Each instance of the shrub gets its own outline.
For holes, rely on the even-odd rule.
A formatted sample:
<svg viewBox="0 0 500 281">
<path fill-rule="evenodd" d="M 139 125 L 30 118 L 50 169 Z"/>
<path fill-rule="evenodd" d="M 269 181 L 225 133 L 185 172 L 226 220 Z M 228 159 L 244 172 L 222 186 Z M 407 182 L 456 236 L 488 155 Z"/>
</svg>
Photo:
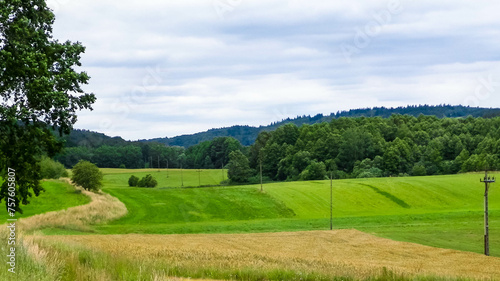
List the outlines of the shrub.
<svg viewBox="0 0 500 281">
<path fill-rule="evenodd" d="M 377 168 L 371 168 L 367 170 L 362 170 L 360 174 L 356 177 L 359 178 L 368 178 L 381 177 L 383 176 L 383 172 L 381 169 Z"/>
<path fill-rule="evenodd" d="M 251 184 L 260 184 L 260 176 L 259 174 L 255 176 L 249 178 L 248 182 Z M 263 183 L 272 182 L 272 180 L 271 178 L 267 176 L 263 176 L 262 181 Z"/>
<path fill-rule="evenodd" d="M 61 177 L 68 177 L 68 174 L 63 164 L 60 163 L 51 159 L 51 158 L 44 156 L 40 162 L 39 164 L 41 169 L 40 171 L 41 173 L 41 177 L 45 179 L 57 179 Z"/>
<path fill-rule="evenodd" d="M 325 179 L 326 173 L 326 168 L 324 163 L 320 162 L 312 161 L 310 165 L 308 165 L 306 169 L 300 174 L 300 178 L 303 180 L 321 180 Z"/>
<path fill-rule="evenodd" d="M 137 186 L 140 187 L 145 187 L 152 188 L 157 186 L 157 182 L 155 178 L 150 174 L 148 174 L 140 180 L 138 181 Z"/>
<path fill-rule="evenodd" d="M 128 182 L 129 186 L 134 187 L 138 185 L 139 179 L 139 178 L 133 175 L 129 178 Z"/>
<path fill-rule="evenodd" d="M 421 162 L 415 164 L 412 170 L 412 175 L 415 176 L 425 176 L 427 173 L 426 168 L 423 163 L 419 163 Z"/>
<path fill-rule="evenodd" d="M 103 177 L 102 173 L 97 166 L 89 162 L 84 160 L 80 160 L 72 169 L 72 176 L 71 180 L 76 184 L 82 187 L 87 190 L 98 191 L 102 185 L 102 181 Z"/>
</svg>

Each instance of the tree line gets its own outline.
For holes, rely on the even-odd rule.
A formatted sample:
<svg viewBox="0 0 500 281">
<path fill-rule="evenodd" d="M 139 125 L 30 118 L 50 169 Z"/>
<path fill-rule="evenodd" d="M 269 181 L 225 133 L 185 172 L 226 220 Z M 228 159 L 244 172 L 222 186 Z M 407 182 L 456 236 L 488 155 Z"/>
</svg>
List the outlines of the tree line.
<svg viewBox="0 0 500 281">
<path fill-rule="evenodd" d="M 273 180 L 309 180 L 322 179 L 331 175 L 336 178 L 356 178 L 411 175 L 415 176 L 449 174 L 474 171 L 500 169 L 500 116 L 490 119 L 469 117 L 465 118 L 448 118 L 440 119 L 434 116 L 413 116 L 396 114 L 388 118 L 375 117 L 341 118 L 312 125 L 297 126 L 293 124 L 287 124 L 271 132 L 261 132 L 245 156 L 234 152 L 231 156 L 229 176 L 238 181 L 248 181 L 262 169 L 262 174 L 267 178 Z"/>
<path fill-rule="evenodd" d="M 243 146 L 235 139 L 231 137 L 220 137 L 212 140 L 203 142 L 187 149 L 177 146 L 168 146 L 162 143 L 148 142 L 121 142 L 116 145 L 104 144 L 98 147 L 88 146 L 84 146 L 66 147 L 63 151 L 54 158 L 66 167 L 70 168 L 77 164 L 80 160 L 85 160 L 93 163 L 102 168 L 181 168 L 192 169 L 199 168 L 208 169 L 221 168 L 227 165 L 229 161 L 229 154 L 235 150 L 245 150 Z"/>
<path fill-rule="evenodd" d="M 254 143 L 259 133 L 263 131 L 273 131 L 279 127 L 289 123 L 293 123 L 299 127 L 306 124 L 312 125 L 318 123 L 329 122 L 333 119 L 345 117 L 378 117 L 389 118 L 392 114 L 409 115 L 417 117 L 422 114 L 442 118 L 464 118 L 468 116 L 477 117 L 490 118 L 500 116 L 500 108 L 481 108 L 477 107 L 444 105 L 411 105 L 393 108 L 379 107 L 354 109 L 332 113 L 328 115 L 318 114 L 314 116 L 308 115 L 297 116 L 294 118 L 287 118 L 278 122 L 274 122 L 266 126 L 255 127 L 247 126 L 235 126 L 224 128 L 211 129 L 207 131 L 189 135 L 178 136 L 171 138 L 159 138 L 141 141 L 152 141 L 167 144 L 171 146 L 182 146 L 186 148 L 217 137 L 229 136 L 239 140 L 242 145 L 249 146 Z"/>
<path fill-rule="evenodd" d="M 264 179 L 277 181 L 292 180 L 308 180 L 323 179 L 332 174 L 335 178 L 353 178 L 410 175 L 416 176 L 446 174 L 451 174 L 488 169 L 495 170 L 500 169 L 500 117 L 490 118 L 440 118 L 422 115 L 418 117 L 395 114 L 388 118 L 374 117 L 342 118 L 334 119 L 329 122 L 298 126 L 290 123 L 282 126 L 273 131 L 262 131 L 251 146 L 242 146 L 238 140 L 231 137 L 220 137 L 186 148 L 151 142 L 139 142 L 93 147 L 78 146 L 68 148 L 55 158 L 67 167 L 71 167 L 82 159 L 95 163 L 99 167 L 120 168 L 166 168 L 211 169 L 224 167 L 229 169 L 229 178 L 236 182 L 256 182 L 261 168 Z"/>
</svg>

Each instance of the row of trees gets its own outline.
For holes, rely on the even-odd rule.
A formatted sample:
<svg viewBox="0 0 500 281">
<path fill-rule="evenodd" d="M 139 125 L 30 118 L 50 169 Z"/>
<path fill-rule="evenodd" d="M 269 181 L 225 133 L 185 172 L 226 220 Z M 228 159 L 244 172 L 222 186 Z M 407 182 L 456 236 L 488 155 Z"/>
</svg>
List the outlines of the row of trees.
<svg viewBox="0 0 500 281">
<path fill-rule="evenodd" d="M 389 118 L 339 118 L 328 122 L 298 127 L 292 124 L 285 125 L 272 132 L 261 132 L 256 141 L 249 149 L 243 160 L 241 153 L 232 153 L 229 165 L 229 176 L 233 181 L 244 182 L 255 176 L 262 166 L 263 175 L 273 180 L 301 180 L 324 179 L 330 171 L 336 178 L 359 177 L 375 177 L 399 175 L 425 175 L 450 174 L 488 169 L 500 170 L 500 118 L 485 119 L 481 118 L 441 119 L 431 116 L 414 117 L 406 115 L 394 115 Z"/>
<path fill-rule="evenodd" d="M 187 149 L 180 147 L 171 147 L 158 143 L 131 143 L 116 146 L 104 145 L 96 148 L 88 147 L 70 147 L 56 158 L 66 166 L 70 167 L 82 159 L 95 163 L 98 167 L 155 168 L 176 168 L 209 169 L 225 167 L 229 169 L 229 179 L 235 182 L 254 182 L 260 180 L 257 175 L 261 168 L 265 178 L 269 180 L 307 180 L 322 179 L 331 174 L 336 178 L 353 178 L 410 175 L 414 176 L 444 174 L 500 168 L 500 117 L 490 119 L 478 118 L 449 118 L 441 119 L 431 116 L 422 116 L 394 115 L 389 118 L 374 117 L 368 118 L 341 118 L 326 122 L 298 127 L 293 124 L 288 124 L 270 132 L 261 132 L 253 145 L 244 148 L 236 139 L 229 137 L 221 137 L 192 146 Z"/>
<path fill-rule="evenodd" d="M 124 145 L 103 145 L 96 148 L 87 146 L 68 147 L 60 154 L 55 159 L 69 168 L 72 167 L 81 160 L 86 160 L 91 162 L 102 168 L 187 168 L 201 168 L 205 169 L 222 168 L 229 162 L 229 155 L 232 151 L 239 150 L 244 150 L 243 146 L 235 139 L 231 137 L 219 137 L 210 141 L 206 141 L 186 149 L 176 146 L 170 147 L 160 143 L 128 143 Z"/>
</svg>

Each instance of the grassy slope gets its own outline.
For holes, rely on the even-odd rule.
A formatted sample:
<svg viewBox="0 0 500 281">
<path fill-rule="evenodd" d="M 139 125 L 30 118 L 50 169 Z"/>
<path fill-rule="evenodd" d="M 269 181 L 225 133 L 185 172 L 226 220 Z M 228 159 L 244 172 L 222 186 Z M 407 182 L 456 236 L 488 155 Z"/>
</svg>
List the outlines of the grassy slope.
<svg viewBox="0 0 500 281">
<path fill-rule="evenodd" d="M 108 225 L 97 227 L 97 233 L 221 233 L 320 230 L 329 228 L 329 181 L 298 182 L 266 184 L 264 194 L 258 192 L 259 186 L 222 187 L 195 189 L 163 188 L 149 189 L 128 188 L 126 182 L 131 170 L 105 171 L 105 191 L 117 197 L 127 205 L 129 215 Z M 479 182 L 480 174 L 450 176 L 394 178 L 343 180 L 334 181 L 334 228 L 354 228 L 388 238 L 434 246 L 478 252 L 482 252 L 483 218 L 483 187 Z M 500 256 L 500 193 L 495 187 L 490 190 L 490 213 L 491 255 Z M 196 182 L 198 174 L 194 171 L 184 171 L 185 178 Z M 156 177 L 166 179 L 164 170 Z M 175 171 L 170 170 L 170 177 L 175 176 Z M 161 186 L 166 183 L 159 180 Z M 218 173 L 214 171 L 205 174 Z"/>
<path fill-rule="evenodd" d="M 408 241 L 433 246 L 457 249 L 482 253 L 483 229 L 483 198 L 484 186 L 479 183 L 480 174 L 467 174 L 467 175 L 423 177 L 368 179 L 334 181 L 334 225 L 338 228 L 354 228 L 381 236 L 402 241 Z M 309 183 L 283 184 L 270 185 L 266 189 L 269 194 L 281 200 L 296 213 L 298 218 L 308 219 L 329 218 L 329 182 Z M 490 189 L 490 233 L 491 255 L 500 256 L 500 192 L 495 188 Z M 315 220 L 319 225 L 322 220 Z"/>
<path fill-rule="evenodd" d="M 74 187 L 65 182 L 56 180 L 51 180 L 42 182 L 42 187 L 46 190 L 37 197 L 33 195 L 28 205 L 22 205 L 23 214 L 15 214 L 17 219 L 31 216 L 42 213 L 64 209 L 75 206 L 86 204 L 91 201 L 88 197 L 80 193 L 76 193 Z M 9 218 L 4 206 L 0 210 L 0 216 L 4 221 Z"/>
</svg>

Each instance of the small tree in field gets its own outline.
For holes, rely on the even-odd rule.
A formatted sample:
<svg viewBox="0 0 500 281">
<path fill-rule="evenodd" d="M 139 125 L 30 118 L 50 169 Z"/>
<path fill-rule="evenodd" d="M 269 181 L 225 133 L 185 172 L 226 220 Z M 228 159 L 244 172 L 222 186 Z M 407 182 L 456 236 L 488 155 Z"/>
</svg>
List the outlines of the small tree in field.
<svg viewBox="0 0 500 281">
<path fill-rule="evenodd" d="M 97 192 L 101 188 L 103 176 L 102 173 L 97 166 L 89 162 L 84 160 L 80 160 L 72 169 L 72 176 L 71 180 L 76 184 L 83 187 L 86 190 Z"/>
<path fill-rule="evenodd" d="M 129 178 L 128 183 L 130 187 L 134 187 L 138 185 L 139 179 L 139 178 L 133 175 Z"/>
<path fill-rule="evenodd" d="M 147 175 L 137 182 L 137 186 L 140 187 L 144 187 L 151 188 L 156 187 L 158 183 L 157 182 L 155 178 L 150 174 Z"/>
</svg>

